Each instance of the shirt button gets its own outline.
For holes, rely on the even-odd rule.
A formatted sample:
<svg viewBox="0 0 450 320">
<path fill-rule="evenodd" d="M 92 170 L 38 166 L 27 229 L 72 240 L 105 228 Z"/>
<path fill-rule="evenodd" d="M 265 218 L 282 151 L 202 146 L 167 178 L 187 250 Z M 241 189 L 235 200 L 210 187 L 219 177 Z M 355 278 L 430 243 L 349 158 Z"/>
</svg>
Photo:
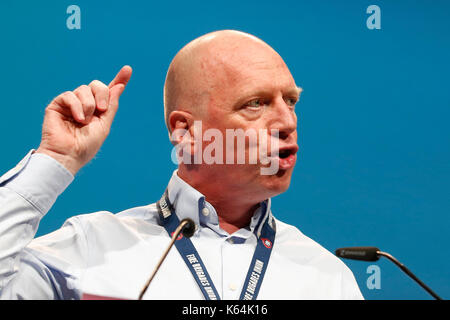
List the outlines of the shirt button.
<svg viewBox="0 0 450 320">
<path fill-rule="evenodd" d="M 229 285 L 229 289 L 233 291 L 235 291 L 237 289 L 237 285 L 234 283 L 230 283 Z"/>
<path fill-rule="evenodd" d="M 202 214 L 205 216 L 208 216 L 210 212 L 208 208 L 204 207 L 202 210 Z"/>
</svg>

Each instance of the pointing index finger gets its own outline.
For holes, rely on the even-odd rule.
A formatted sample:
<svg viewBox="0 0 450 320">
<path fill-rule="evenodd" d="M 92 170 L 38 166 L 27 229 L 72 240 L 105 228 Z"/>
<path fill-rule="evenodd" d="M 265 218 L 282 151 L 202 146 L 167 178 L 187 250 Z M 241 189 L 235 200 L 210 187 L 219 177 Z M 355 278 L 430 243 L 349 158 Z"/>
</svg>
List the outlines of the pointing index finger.
<svg viewBox="0 0 450 320">
<path fill-rule="evenodd" d="M 122 67 L 115 77 L 111 82 L 108 87 L 111 89 L 113 87 L 118 84 L 122 84 L 125 86 L 126 86 L 130 78 L 132 73 L 132 69 L 130 66 L 126 65 L 127 66 Z"/>
</svg>

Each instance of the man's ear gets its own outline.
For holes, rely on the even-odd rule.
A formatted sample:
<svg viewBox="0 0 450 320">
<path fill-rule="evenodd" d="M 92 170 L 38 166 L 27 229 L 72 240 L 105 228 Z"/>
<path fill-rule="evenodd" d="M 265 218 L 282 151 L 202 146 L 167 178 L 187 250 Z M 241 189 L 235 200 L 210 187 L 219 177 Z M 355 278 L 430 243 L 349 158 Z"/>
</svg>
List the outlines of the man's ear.
<svg viewBox="0 0 450 320">
<path fill-rule="evenodd" d="M 188 144 L 193 143 L 193 141 L 189 141 L 193 135 L 191 126 L 192 126 L 194 121 L 191 113 L 184 111 L 172 111 L 169 116 L 169 121 L 168 121 L 170 129 L 170 139 L 173 145 L 177 145 L 181 143 L 184 138 L 183 143 Z"/>
</svg>

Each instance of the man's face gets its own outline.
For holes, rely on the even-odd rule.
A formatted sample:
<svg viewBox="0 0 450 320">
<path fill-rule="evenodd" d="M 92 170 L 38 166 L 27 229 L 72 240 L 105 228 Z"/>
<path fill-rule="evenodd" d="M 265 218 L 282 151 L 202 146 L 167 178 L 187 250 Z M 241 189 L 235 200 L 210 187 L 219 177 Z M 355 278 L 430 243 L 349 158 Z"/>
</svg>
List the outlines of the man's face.
<svg viewBox="0 0 450 320">
<path fill-rule="evenodd" d="M 256 146 L 245 144 L 246 164 L 220 164 L 206 165 L 208 174 L 213 179 L 217 176 L 226 192 L 238 191 L 241 196 L 247 196 L 252 199 L 263 200 L 286 191 L 289 186 L 298 148 L 297 143 L 297 118 L 294 107 L 298 100 L 300 91 L 286 65 L 278 54 L 259 44 L 247 45 L 243 47 L 236 46 L 235 50 L 226 50 L 214 60 L 218 71 L 211 73 L 212 83 L 206 114 L 202 120 L 203 131 L 213 128 L 220 130 L 225 138 L 227 129 L 240 129 L 244 131 L 265 132 L 269 156 L 279 150 L 279 156 L 272 159 L 278 163 L 279 170 L 274 175 L 261 175 L 261 168 L 270 166 L 259 163 L 255 164 L 249 163 L 249 155 Z M 235 155 L 244 150 L 237 150 L 236 140 L 233 149 Z M 272 150 L 270 145 L 278 142 L 278 150 Z M 225 156 L 230 151 L 224 146 Z M 203 149 L 208 145 L 203 143 Z M 278 137 L 274 133 L 278 132 Z"/>
</svg>

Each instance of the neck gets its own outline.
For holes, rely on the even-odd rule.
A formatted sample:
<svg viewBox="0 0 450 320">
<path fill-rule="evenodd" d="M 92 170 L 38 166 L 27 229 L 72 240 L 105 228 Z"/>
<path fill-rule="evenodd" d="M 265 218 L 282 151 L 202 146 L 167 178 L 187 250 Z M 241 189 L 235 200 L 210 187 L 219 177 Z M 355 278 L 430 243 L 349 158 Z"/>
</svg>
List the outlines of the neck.
<svg viewBox="0 0 450 320">
<path fill-rule="evenodd" d="M 207 201 L 212 204 L 216 210 L 217 214 L 218 214 L 219 224 L 222 229 L 231 234 L 242 228 L 249 226 L 254 212 L 259 205 L 259 203 L 255 204 L 245 205 L 236 205 L 232 203 L 236 200 L 232 199 L 223 203 L 218 203 L 211 199 Z"/>
<path fill-rule="evenodd" d="M 252 202 L 247 200 L 254 197 L 242 196 L 242 193 L 232 193 L 221 185 L 215 189 L 210 183 L 205 183 L 201 181 L 197 181 L 193 178 L 196 174 L 186 174 L 185 170 L 179 168 L 178 172 L 178 176 L 194 188 L 205 196 L 205 200 L 209 202 L 215 209 L 217 213 L 220 227 L 227 232 L 231 234 L 242 228 L 249 226 L 254 212 L 259 207 L 259 202 L 254 200 Z"/>
</svg>

